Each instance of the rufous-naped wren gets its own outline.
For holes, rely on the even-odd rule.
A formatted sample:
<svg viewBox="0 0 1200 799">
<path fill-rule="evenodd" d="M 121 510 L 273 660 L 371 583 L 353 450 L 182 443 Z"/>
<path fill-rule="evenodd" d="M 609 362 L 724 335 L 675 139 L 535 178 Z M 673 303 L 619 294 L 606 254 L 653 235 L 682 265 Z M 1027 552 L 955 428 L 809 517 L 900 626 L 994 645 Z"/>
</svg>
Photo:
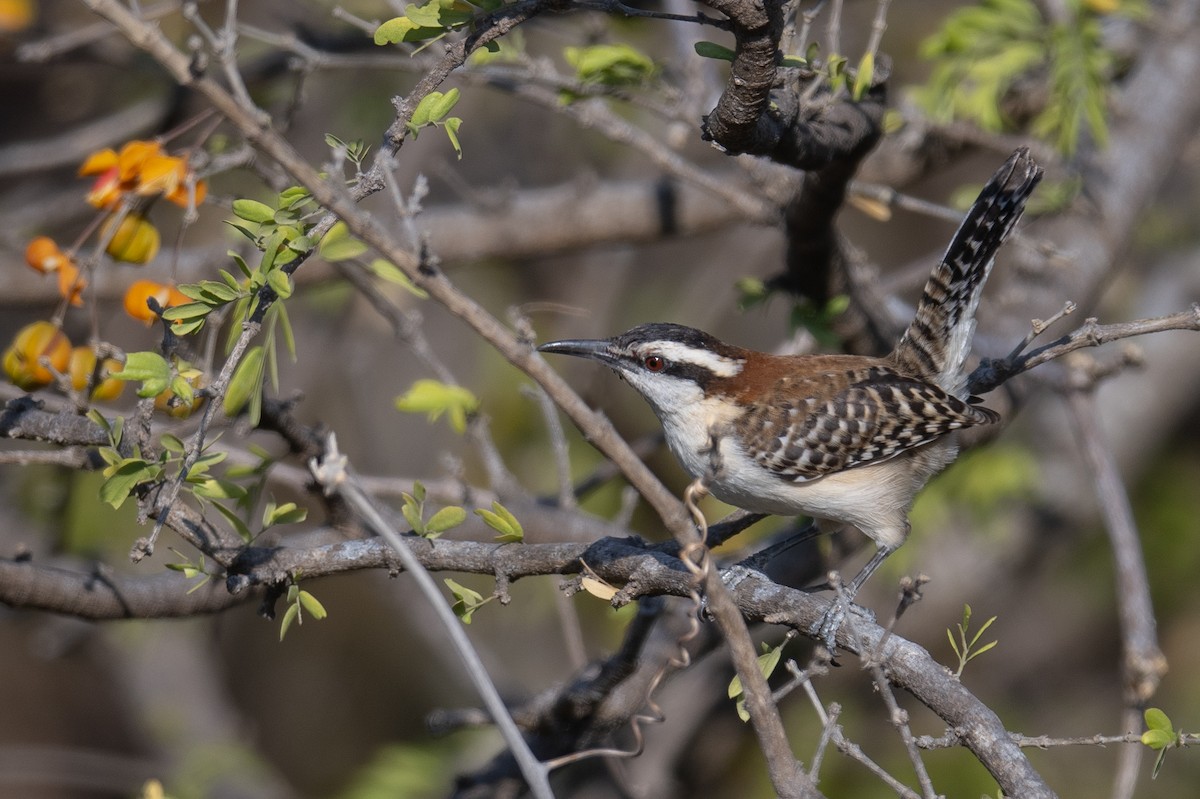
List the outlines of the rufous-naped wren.
<svg viewBox="0 0 1200 799">
<path fill-rule="evenodd" d="M 998 415 L 967 394 L 965 364 L 971 348 L 980 294 L 1001 245 L 1017 221 L 1043 172 L 1024 148 L 1017 150 L 986 184 L 925 284 L 915 317 L 893 351 L 882 358 L 851 355 L 771 355 L 727 344 L 702 331 L 671 323 L 645 324 L 608 339 L 554 341 L 538 347 L 543 352 L 587 357 L 609 366 L 645 398 L 660 419 L 670 449 L 690 476 L 702 478 L 713 495 L 734 506 L 759 513 L 812 516 L 828 530 L 828 523 L 852 524 L 875 542 L 877 552 L 845 588 L 814 630 L 832 651 L 844 616 L 863 583 L 908 536 L 908 514 L 917 492 L 957 456 L 956 430 L 997 422 Z"/>
</svg>

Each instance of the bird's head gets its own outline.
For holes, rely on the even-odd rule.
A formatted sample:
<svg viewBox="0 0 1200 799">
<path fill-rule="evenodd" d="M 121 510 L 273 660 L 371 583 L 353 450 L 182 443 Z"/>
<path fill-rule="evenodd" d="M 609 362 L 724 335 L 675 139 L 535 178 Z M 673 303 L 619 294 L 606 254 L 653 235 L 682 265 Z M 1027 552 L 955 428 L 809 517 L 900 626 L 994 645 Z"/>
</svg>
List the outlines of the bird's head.
<svg viewBox="0 0 1200 799">
<path fill-rule="evenodd" d="M 538 346 L 539 351 L 590 358 L 606 365 L 615 371 L 640 393 L 661 416 L 681 407 L 702 401 L 716 385 L 739 374 L 745 363 L 746 351 L 724 343 L 702 331 L 672 323 L 652 323 L 642 325 L 608 339 L 555 341 Z"/>
</svg>

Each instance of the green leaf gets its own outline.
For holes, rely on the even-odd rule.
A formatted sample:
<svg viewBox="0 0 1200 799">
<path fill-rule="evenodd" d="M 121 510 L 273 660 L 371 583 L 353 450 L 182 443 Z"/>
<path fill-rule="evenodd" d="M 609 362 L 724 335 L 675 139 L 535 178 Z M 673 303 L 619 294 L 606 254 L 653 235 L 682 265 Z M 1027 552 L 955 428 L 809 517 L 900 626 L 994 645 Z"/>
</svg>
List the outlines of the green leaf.
<svg viewBox="0 0 1200 799">
<path fill-rule="evenodd" d="M 126 361 L 121 372 L 112 373 L 113 378 L 126 381 L 140 381 L 143 385 L 136 394 L 143 398 L 156 396 L 166 390 L 171 376 L 170 366 L 162 356 L 153 352 L 136 352 L 126 354 Z"/>
<path fill-rule="evenodd" d="M 425 524 L 426 534 L 439 534 L 460 525 L 465 521 L 467 514 L 463 508 L 455 506 L 449 506 L 441 509 L 432 516 Z"/>
<path fill-rule="evenodd" d="M 282 642 L 292 622 L 298 618 L 299 608 L 299 604 L 290 604 L 287 608 L 282 619 L 281 623 L 279 640 Z"/>
<path fill-rule="evenodd" d="M 346 260 L 358 257 L 368 250 L 367 245 L 351 236 L 345 222 L 339 221 L 332 226 L 322 239 L 318 247 L 318 253 L 321 258 L 332 263 Z"/>
<path fill-rule="evenodd" d="M 1144 717 L 1147 728 L 1152 731 L 1167 731 L 1173 733 L 1173 726 L 1168 716 L 1161 709 L 1154 707 L 1145 709 Z"/>
<path fill-rule="evenodd" d="M 437 122 L 442 120 L 457 103 L 460 98 L 460 90 L 456 87 L 444 93 L 431 93 L 427 100 L 431 98 L 435 95 L 440 94 L 432 103 L 428 111 L 428 118 L 430 122 Z"/>
<path fill-rule="evenodd" d="M 223 403 L 223 408 L 226 415 L 231 417 L 238 414 L 255 393 L 261 393 L 263 382 L 264 349 L 259 344 L 247 351 L 243 360 L 238 366 L 229 384 Z"/>
<path fill-rule="evenodd" d="M 458 583 L 448 578 L 443 581 L 450 590 L 455 600 L 451 610 L 466 624 L 470 624 L 472 615 L 481 606 L 486 603 L 481 594 Z"/>
<path fill-rule="evenodd" d="M 247 495 L 247 491 L 244 487 L 227 480 L 216 478 L 203 478 L 196 480 L 189 479 L 192 491 L 196 496 L 211 500 L 224 499 L 238 499 Z"/>
<path fill-rule="evenodd" d="M 498 501 L 493 501 L 491 511 L 480 508 L 475 511 L 485 522 L 489 526 L 499 533 L 496 539 L 502 543 L 516 543 L 523 542 L 523 527 L 513 514 Z"/>
<path fill-rule="evenodd" d="M 275 304 L 272 309 L 277 308 L 276 314 L 278 321 L 278 327 L 284 341 L 286 348 L 293 363 L 297 362 L 297 352 L 293 329 L 285 305 L 281 304 Z"/>
<path fill-rule="evenodd" d="M 1158 729 L 1152 729 L 1143 733 L 1141 737 L 1141 742 L 1152 749 L 1159 750 L 1169 747 L 1176 741 L 1176 736 L 1171 732 Z"/>
<path fill-rule="evenodd" d="M 783 648 L 786 643 L 786 639 L 779 646 L 768 648 L 764 642 L 763 646 L 765 651 L 757 657 L 757 665 L 764 678 L 769 678 L 780 662 Z M 739 676 L 735 675 L 728 686 L 727 693 L 729 698 L 738 698 L 736 708 L 740 719 L 744 722 L 749 721 L 750 716 L 745 706 L 743 687 Z"/>
<path fill-rule="evenodd" d="M 321 620 L 327 617 L 328 613 L 322 604 L 310 592 L 301 589 L 298 593 L 298 601 L 305 611 L 306 611 L 316 620 Z"/>
<path fill-rule="evenodd" d="M 446 133 L 452 146 L 456 153 L 459 160 L 462 158 L 462 150 L 458 135 L 458 131 L 462 123 L 462 119 L 457 117 L 452 117 L 444 121 L 442 126 Z"/>
<path fill-rule="evenodd" d="M 246 523 L 232 510 L 219 503 L 215 502 L 211 505 L 225 517 L 242 539 L 248 543 L 253 540 L 254 536 Z"/>
<path fill-rule="evenodd" d="M 1165 760 L 1166 753 L 1169 749 L 1163 748 L 1159 753 L 1152 770 L 1152 780 L 1156 779 Z"/>
<path fill-rule="evenodd" d="M 182 454 L 185 450 L 185 446 L 182 440 L 170 433 L 164 433 L 160 438 L 160 445 L 168 452 L 176 454 Z"/>
<path fill-rule="evenodd" d="M 413 112 L 408 124 L 412 128 L 420 129 L 434 121 L 433 112 L 443 105 L 446 94 L 434 90 L 422 98 Z M 457 96 L 453 99 L 457 102 Z"/>
<path fill-rule="evenodd" d="M 194 404 L 195 398 L 194 388 L 188 380 L 177 374 L 171 378 L 169 385 L 170 389 L 184 406 L 190 407 Z"/>
<path fill-rule="evenodd" d="M 275 214 L 275 209 L 263 203 L 249 199 L 238 199 L 233 202 L 233 213 L 238 217 L 247 221 L 261 224 L 272 222 Z"/>
<path fill-rule="evenodd" d="M 279 202 L 281 207 L 295 208 L 310 203 L 312 200 L 311 193 L 305 188 L 301 186 L 292 186 L 281 192 L 279 196 Z"/>
<path fill-rule="evenodd" d="M 307 508 L 299 507 L 294 503 L 288 502 L 275 507 L 274 503 L 269 503 L 264 510 L 263 519 L 263 526 L 268 527 L 280 524 L 291 524 L 300 522 L 305 520 L 307 516 Z"/>
<path fill-rule="evenodd" d="M 239 254 L 231 250 L 226 253 L 233 259 L 245 278 L 251 278 L 253 273 L 243 257 Z M 231 280 L 234 287 L 238 285 L 236 280 L 230 275 L 226 280 L 228 284 Z M 222 269 L 221 271 L 223 277 L 229 274 Z"/>
<path fill-rule="evenodd" d="M 580 80 L 586 83 L 599 83 L 612 86 L 633 85 L 642 83 L 653 74 L 655 68 L 652 60 L 634 48 L 624 43 L 617 43 L 578 48 L 574 47 L 565 48 L 564 57 L 575 69 Z"/>
<path fill-rule="evenodd" d="M 267 283 L 280 299 L 287 299 L 293 294 L 293 285 L 290 276 L 282 270 L 274 270 L 267 275 Z"/>
<path fill-rule="evenodd" d="M 694 50 L 700 57 L 722 60 L 732 62 L 735 57 L 735 51 L 729 48 L 710 41 L 699 41 L 694 44 Z"/>
<path fill-rule="evenodd" d="M 110 467 L 104 471 L 106 479 L 99 489 L 99 499 L 116 509 L 120 507 L 138 485 L 158 479 L 162 472 L 161 467 L 136 458 L 130 458 Z"/>
<path fill-rule="evenodd" d="M 163 318 L 169 321 L 192 320 L 202 319 L 213 311 L 213 306 L 209 304 L 201 302 L 194 302 L 168 308 L 163 312 Z M 173 332 L 178 331 L 179 327 L 172 327 Z"/>
<path fill-rule="evenodd" d="M 425 529 L 420 506 L 413 501 L 411 497 L 405 494 L 405 503 L 402 507 L 402 513 L 414 533 L 418 535 L 424 535 Z"/>
<path fill-rule="evenodd" d="M 472 392 L 459 386 L 454 386 L 430 379 L 423 379 L 415 382 L 409 390 L 395 401 L 396 408 L 402 412 L 417 413 L 426 413 L 431 423 L 445 414 L 454 430 L 460 434 L 465 431 L 467 416 L 478 409 L 479 401 Z"/>
<path fill-rule="evenodd" d="M 852 90 L 852 97 L 856 102 L 860 100 L 872 84 L 874 76 L 874 52 L 867 51 L 863 56 L 858 66 L 855 79 Z"/>
<path fill-rule="evenodd" d="M 762 279 L 754 277 L 743 277 L 735 282 L 735 288 L 739 293 L 738 308 L 743 311 L 764 303 L 770 298 L 771 293 Z"/>
<path fill-rule="evenodd" d="M 427 292 L 415 285 L 405 273 L 389 261 L 378 258 L 367 264 L 367 269 L 376 276 L 386 281 L 400 286 L 418 298 L 425 299 L 429 296 Z"/>
<path fill-rule="evenodd" d="M 163 357 L 156 352 L 128 352 L 122 371 L 112 374 L 114 378 L 127 381 L 144 381 L 148 379 L 165 379 L 169 377 L 170 371 L 169 365 Z"/>
<path fill-rule="evenodd" d="M 376 30 L 373 38 L 376 45 L 383 45 L 417 41 L 443 34 L 441 28 L 431 28 L 422 26 L 405 16 L 394 18 L 383 23 Z"/>
<path fill-rule="evenodd" d="M 229 285 L 228 281 L 217 281 L 205 280 L 197 283 L 180 285 L 179 290 L 188 297 L 211 306 L 218 305 L 233 301 L 244 295 L 245 291 L 234 280 L 234 285 Z M 232 276 L 228 276 L 231 281 Z"/>
</svg>

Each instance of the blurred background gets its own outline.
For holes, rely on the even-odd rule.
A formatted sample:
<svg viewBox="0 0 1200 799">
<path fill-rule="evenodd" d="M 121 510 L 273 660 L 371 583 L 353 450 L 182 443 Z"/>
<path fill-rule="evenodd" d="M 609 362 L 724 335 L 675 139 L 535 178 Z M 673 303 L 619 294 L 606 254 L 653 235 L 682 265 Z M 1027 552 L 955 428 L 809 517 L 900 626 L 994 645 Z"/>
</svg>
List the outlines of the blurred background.
<svg viewBox="0 0 1200 799">
<path fill-rule="evenodd" d="M 306 584 L 330 613 L 280 636 L 249 602 L 213 617 L 95 624 L 46 613 L 0 609 L 0 798 L 134 796 L 149 777 L 161 778 L 171 796 L 417 797 L 449 795 L 456 775 L 484 765 L 502 745 L 490 729 L 431 736 L 424 720 L 435 709 L 477 706 L 477 699 L 421 598 L 405 578 L 358 573 Z M 764 350 L 813 345 L 784 295 L 742 310 L 739 280 L 769 280 L 783 269 L 784 234 L 712 199 L 681 233 L 501 236 L 503 214 L 543 191 L 565 212 L 610 187 L 615 204 L 666 177 L 651 155 L 553 107 L 469 78 L 450 79 L 463 90 L 460 161 L 441 132 L 429 129 L 405 144 L 396 175 L 406 197 L 422 175 L 430 188 L 418 221 L 454 283 L 502 319 L 514 310 L 530 320 L 540 339 L 602 337 L 646 321 L 675 321 L 707 330 L 727 341 Z M 860 595 L 860 603 L 886 614 L 900 575 L 922 573 L 932 580 L 897 631 L 955 668 L 946 636 L 969 606 L 999 645 L 968 665 L 962 680 L 1016 732 L 1065 737 L 1123 733 L 1120 638 L 1111 553 L 1098 513 L 1096 489 L 1052 368 L 1029 378 L 1002 434 L 970 452 L 923 493 L 912 515 L 913 537 Z M 56 311 L 54 281 L 25 267 L 23 251 L 33 235 L 73 242 L 94 219 L 78 169 L 90 152 L 168 131 L 202 107 L 118 35 L 104 34 L 81 4 L 51 0 L 29 4 L 30 18 L 0 35 L 0 287 L 0 342 Z M 1185 731 L 1200 721 L 1200 423 L 1200 338 L 1176 331 L 1137 341 L 1145 364 L 1104 381 L 1095 396 L 1100 429 L 1122 472 L 1140 529 L 1162 649 L 1171 668 L 1153 700 Z M 336 431 L 342 449 L 390 502 L 411 482 L 484 484 L 486 477 L 472 439 L 395 409 L 393 400 L 429 371 L 361 296 L 316 259 L 299 270 L 297 295 L 288 304 L 300 359 L 282 363 L 280 396 L 301 396 L 297 416 Z M 394 14 L 382 3 L 294 2 L 243 3 L 238 58 L 252 95 L 314 165 L 331 161 L 325 134 L 375 147 L 394 116 L 391 98 L 407 93 L 427 61 L 402 55 L 353 67 L 351 57 L 381 55 L 346 15 L 378 21 Z M 714 655 L 669 682 L 657 696 L 668 721 L 650 728 L 643 758 L 617 764 L 631 790 L 622 795 L 596 762 L 565 782 L 563 796 L 769 796 L 761 755 L 723 693 L 732 670 Z M 133 567 L 127 554 L 140 529 L 132 502 L 117 512 L 97 499 L 99 475 L 13 457 L 0 460 L 0 555 L 146 575 L 175 560 L 168 537 L 153 558 Z M 1043 298 L 1051 309 L 1072 298 L 1084 307 L 1054 332 L 1056 336 L 1093 315 L 1110 322 L 1178 311 L 1200 298 L 1199 147 L 1193 137 L 1140 220 L 1118 268 L 1088 296 Z M 96 273 L 89 308 L 67 312 L 63 330 L 75 344 L 87 343 L 94 320 L 104 339 L 126 350 L 153 349 L 161 335 L 124 314 L 121 295 L 133 278 L 183 283 L 215 276 L 241 238 L 225 224 L 234 197 L 270 198 L 261 173 L 241 168 L 212 175 L 198 220 L 179 234 L 183 209 L 158 202 L 149 215 L 163 232 L 162 253 L 146 266 L 108 264 Z M 421 319 L 421 332 L 458 381 L 477 395 L 504 463 L 533 500 L 558 491 L 547 426 L 524 377 L 441 308 L 395 288 L 392 298 Z M 502 692 L 516 703 L 569 679 L 575 669 L 563 643 L 558 577 L 515 583 L 510 605 L 488 604 L 468 629 Z M 695 57 L 688 39 L 722 37 L 660 22 L 582 12 L 539 19 L 519 29 L 528 53 L 561 63 L 563 47 L 626 40 L 652 56 L 666 85 L 700 79 L 698 112 L 712 107 L 725 65 Z M 953 231 L 953 223 L 898 207 L 882 219 L 849 205 L 838 221 L 843 235 L 862 250 L 902 317 Z M 910 768 L 869 681 L 851 661 L 816 684 L 822 702 L 840 702 L 846 734 L 904 780 Z M 910 97 L 934 67 L 917 52 L 956 3 L 893 7 L 882 49 L 892 58 L 891 103 L 913 114 Z M 983 183 L 1018 138 L 948 149 L 930 170 L 895 187 L 942 206 Z M 614 103 L 615 117 L 651 134 L 707 173 L 744 184 L 754 168 L 701 142 L 697 128 L 631 103 Z M 556 367 L 632 441 L 652 440 L 659 426 L 641 398 L 595 364 L 563 362 Z M 1030 756 L 1061 796 L 1108 796 L 1120 745 L 1053 748 Z M 925 755 L 936 788 L 947 796 L 995 795 L 995 784 L 969 753 L 953 748 Z M 582 592 L 571 598 L 591 659 L 615 650 L 630 616 Z M 1200 784 L 1200 760 L 1174 751 L 1153 783 L 1146 752 L 1135 796 L 1187 796 Z M 827 796 L 889 796 L 863 767 L 831 753 L 820 784 Z M 798 756 L 807 762 L 822 729 L 810 703 L 797 692 L 781 704 Z M 300 39 L 347 62 L 306 72 L 260 31 Z M 877 4 L 846 2 L 843 51 L 862 52 Z M 609 519 L 622 512 L 622 483 L 612 479 L 582 499 L 585 511 Z M 226 421 L 223 443 L 244 453 L 252 442 L 282 455 L 278 440 Z M 576 480 L 592 474 L 602 460 L 573 430 L 567 430 Z M 269 484 L 275 499 L 312 504 L 295 468 Z M 662 446 L 648 446 L 650 464 L 680 491 L 685 477 Z M 1035 227 L 1003 257 L 998 272 L 1043 244 Z M 943 735 L 939 719 L 907 700 L 917 734 Z M 1006 355 L 1018 340 L 988 334 L 986 325 L 976 352 Z M 182 46 L 192 28 L 173 10 L 158 22 Z M 639 506 L 629 526 L 649 538 L 662 537 L 652 515 Z M 734 554 L 779 523 L 767 522 L 727 547 Z M 135 401 L 129 388 L 103 412 L 129 415 Z M 384 192 L 365 202 L 382 219 L 396 214 Z M 218 129 L 206 146 L 237 152 L 228 131 Z M 219 26 L 225 6 L 204 2 L 201 15 Z M 784 653 L 804 664 L 810 652 L 797 640 Z M 487 596 L 492 581 L 454 575 Z M 4 440 L 0 453 L 30 450 L 30 443 Z M 476 523 L 449 535 L 488 536 Z M 0 393 L 7 400 L 25 393 L 6 383 Z M 761 638 L 777 644 L 782 630 L 762 630 Z M 310 513 L 311 536 L 328 535 Z"/>
</svg>

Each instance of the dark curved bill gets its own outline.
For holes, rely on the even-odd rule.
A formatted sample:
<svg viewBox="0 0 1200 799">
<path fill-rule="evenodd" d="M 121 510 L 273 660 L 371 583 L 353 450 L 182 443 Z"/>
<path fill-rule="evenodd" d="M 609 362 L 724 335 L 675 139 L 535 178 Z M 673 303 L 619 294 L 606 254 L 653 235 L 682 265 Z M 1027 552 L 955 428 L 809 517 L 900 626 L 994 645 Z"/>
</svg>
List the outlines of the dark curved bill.
<svg viewBox="0 0 1200 799">
<path fill-rule="evenodd" d="M 545 343 L 537 347 L 538 351 L 546 353 L 561 354 L 593 359 L 606 363 L 614 363 L 617 359 L 611 348 L 611 343 L 606 340 L 563 340 Z"/>
</svg>

